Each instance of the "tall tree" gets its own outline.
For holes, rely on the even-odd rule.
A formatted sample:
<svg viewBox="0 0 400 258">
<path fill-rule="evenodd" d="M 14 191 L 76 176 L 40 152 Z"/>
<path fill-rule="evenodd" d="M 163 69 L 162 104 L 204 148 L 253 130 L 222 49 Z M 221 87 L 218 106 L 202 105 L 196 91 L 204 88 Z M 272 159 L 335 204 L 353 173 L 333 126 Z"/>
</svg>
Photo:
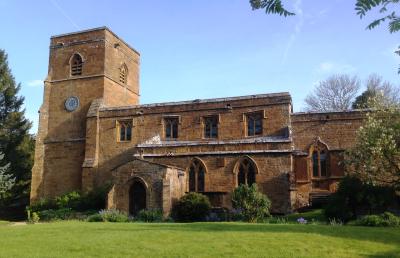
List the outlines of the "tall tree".
<svg viewBox="0 0 400 258">
<path fill-rule="evenodd" d="M 4 159 L 0 161 L 0 167 L 10 163 L 9 173 L 14 178 L 16 183 L 12 190 L 12 194 L 7 203 L 15 205 L 19 204 L 22 206 L 26 204 L 29 199 L 29 189 L 31 174 L 31 169 L 33 161 L 33 154 L 34 146 L 32 137 L 28 132 L 32 124 L 25 118 L 22 106 L 24 101 L 23 97 L 18 95 L 21 85 L 16 83 L 7 62 L 7 56 L 4 50 L 0 50 L 0 152 L 4 154 Z"/>
<path fill-rule="evenodd" d="M 378 8 L 379 12 L 382 16 L 372 21 L 366 28 L 370 30 L 383 23 L 388 21 L 388 28 L 390 33 L 392 33 L 400 31 L 400 17 L 396 13 L 396 7 L 398 8 L 400 4 L 400 0 L 356 0 L 355 7 L 356 14 L 362 19 L 366 16 L 366 14 L 374 9 Z M 291 16 L 295 15 L 295 13 L 286 9 L 283 4 L 281 0 L 249 0 L 251 6 L 253 10 L 264 9 L 267 14 L 277 14 L 281 16 Z M 400 48 L 394 53 L 400 55 Z M 400 67 L 398 71 L 400 75 Z"/>
<path fill-rule="evenodd" d="M 351 77 L 348 75 L 334 75 L 323 81 L 319 82 L 319 84 L 314 90 L 314 92 L 308 95 L 305 100 L 306 106 L 307 111 L 340 111 L 349 110 L 351 106 L 353 100 L 357 93 L 359 89 L 360 85 L 359 79 L 355 76 Z"/>
<path fill-rule="evenodd" d="M 393 84 L 387 81 L 384 81 L 382 77 L 375 74 L 371 74 L 368 78 L 366 82 L 366 89 L 361 95 L 357 96 L 355 100 L 352 105 L 352 109 L 373 108 L 369 105 L 379 98 L 381 103 L 388 106 L 395 105 L 400 103 L 400 87 Z"/>
<path fill-rule="evenodd" d="M 11 190 L 15 183 L 15 178 L 12 177 L 12 175 L 8 174 L 9 166 L 9 164 L 7 164 L 3 166 L 0 166 L 0 203 L 6 198 L 9 191 Z M 0 154 L 0 160 L 1 162 L 4 158 L 4 154 Z"/>
<path fill-rule="evenodd" d="M 376 185 L 381 185 L 393 187 L 400 191 L 400 112 L 399 105 L 383 103 L 381 102 L 382 98 L 370 98 L 367 104 L 375 110 L 368 114 L 363 126 L 357 131 L 356 145 L 346 154 L 346 171 L 351 174 L 354 174 L 366 182 Z"/>
</svg>

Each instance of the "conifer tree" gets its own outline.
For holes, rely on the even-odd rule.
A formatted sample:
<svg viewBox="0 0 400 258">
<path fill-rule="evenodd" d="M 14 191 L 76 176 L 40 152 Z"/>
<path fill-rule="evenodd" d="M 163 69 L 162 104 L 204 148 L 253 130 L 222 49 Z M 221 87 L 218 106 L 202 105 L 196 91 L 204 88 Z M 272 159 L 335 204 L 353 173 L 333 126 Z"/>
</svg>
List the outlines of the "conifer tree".
<svg viewBox="0 0 400 258">
<path fill-rule="evenodd" d="M 7 56 L 4 50 L 0 50 L 0 152 L 4 154 L 4 158 L 0 162 L 0 167 L 9 164 L 8 174 L 15 179 L 15 185 L 6 203 L 14 205 L 26 205 L 29 200 L 29 192 L 31 173 L 31 169 L 33 161 L 34 142 L 32 136 L 28 134 L 31 126 L 30 121 L 25 118 L 23 106 L 24 98 L 18 95 L 21 85 L 16 83 L 14 78 L 8 65 Z"/>
<path fill-rule="evenodd" d="M 14 185 L 15 183 L 15 178 L 12 177 L 12 175 L 8 174 L 9 166 L 11 164 L 7 164 L 3 166 L 0 166 L 0 203 L 6 198 L 8 193 Z M 1 162 L 4 158 L 4 154 L 0 154 L 0 160 Z"/>
</svg>

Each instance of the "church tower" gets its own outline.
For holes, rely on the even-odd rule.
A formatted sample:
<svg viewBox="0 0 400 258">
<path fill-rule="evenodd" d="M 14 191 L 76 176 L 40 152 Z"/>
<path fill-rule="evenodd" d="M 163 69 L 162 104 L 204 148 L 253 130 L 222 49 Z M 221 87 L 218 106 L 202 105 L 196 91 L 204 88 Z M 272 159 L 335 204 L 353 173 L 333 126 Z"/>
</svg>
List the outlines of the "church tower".
<svg viewBox="0 0 400 258">
<path fill-rule="evenodd" d="M 115 107 L 139 104 L 139 72 L 140 54 L 122 40 L 106 27 L 65 34 L 51 37 L 48 75 L 44 83 L 44 90 L 43 103 L 39 112 L 39 127 L 36 142 L 34 166 L 32 170 L 31 203 L 43 197 L 57 196 L 73 190 L 81 190 L 82 184 L 82 165 L 85 159 L 86 129 L 87 112 L 94 101 L 106 107 Z"/>
</svg>

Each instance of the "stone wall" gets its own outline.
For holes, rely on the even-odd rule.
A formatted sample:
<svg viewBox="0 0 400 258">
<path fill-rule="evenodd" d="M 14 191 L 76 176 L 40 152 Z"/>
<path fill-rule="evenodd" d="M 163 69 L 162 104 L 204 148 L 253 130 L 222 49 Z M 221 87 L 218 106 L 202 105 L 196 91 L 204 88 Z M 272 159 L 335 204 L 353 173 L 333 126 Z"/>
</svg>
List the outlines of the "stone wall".
<svg viewBox="0 0 400 258">
<path fill-rule="evenodd" d="M 178 168 L 163 165 L 138 159 L 135 159 L 113 170 L 113 187 L 109 194 L 108 208 L 112 208 L 120 210 L 129 214 L 129 199 L 133 196 L 130 196 L 130 189 L 134 181 L 138 180 L 146 187 L 146 208 L 151 210 L 162 210 L 165 216 L 169 215 L 171 209 L 174 202 L 182 196 L 185 192 L 185 173 Z"/>
</svg>

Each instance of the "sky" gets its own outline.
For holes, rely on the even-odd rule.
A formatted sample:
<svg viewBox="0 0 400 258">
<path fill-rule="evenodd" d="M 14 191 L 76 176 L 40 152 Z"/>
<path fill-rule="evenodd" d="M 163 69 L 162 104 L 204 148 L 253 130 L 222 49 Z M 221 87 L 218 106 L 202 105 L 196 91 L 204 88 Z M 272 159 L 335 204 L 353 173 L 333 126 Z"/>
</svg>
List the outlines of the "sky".
<svg viewBox="0 0 400 258">
<path fill-rule="evenodd" d="M 104 0 L 38 0 L 34 1 L 10 0 L 0 0 L 1 20 L 0 48 L 7 52 L 9 65 L 17 82 L 21 83 L 21 93 L 25 98 L 26 116 L 33 122 L 32 133 L 37 132 L 38 112 L 43 96 L 43 81 L 47 76 L 50 36 L 98 27 L 106 26 L 141 53 L 140 83 L 141 93 L 140 104 L 281 92 L 290 92 L 293 100 L 294 111 L 304 111 L 304 99 L 319 82 L 334 74 L 356 75 L 364 81 L 372 72 L 397 85 L 400 81 L 397 72 L 400 60 L 393 52 L 399 44 L 400 33 L 390 35 L 385 24 L 373 30 L 366 30 L 367 23 L 378 17 L 374 12 L 361 20 L 356 14 L 354 7 L 355 0 L 289 0 L 283 1 L 290 10 L 296 12 L 297 16 L 284 18 L 276 15 L 267 15 L 261 10 L 252 11 L 248 0 L 151 0 L 118 1 Z"/>
</svg>

